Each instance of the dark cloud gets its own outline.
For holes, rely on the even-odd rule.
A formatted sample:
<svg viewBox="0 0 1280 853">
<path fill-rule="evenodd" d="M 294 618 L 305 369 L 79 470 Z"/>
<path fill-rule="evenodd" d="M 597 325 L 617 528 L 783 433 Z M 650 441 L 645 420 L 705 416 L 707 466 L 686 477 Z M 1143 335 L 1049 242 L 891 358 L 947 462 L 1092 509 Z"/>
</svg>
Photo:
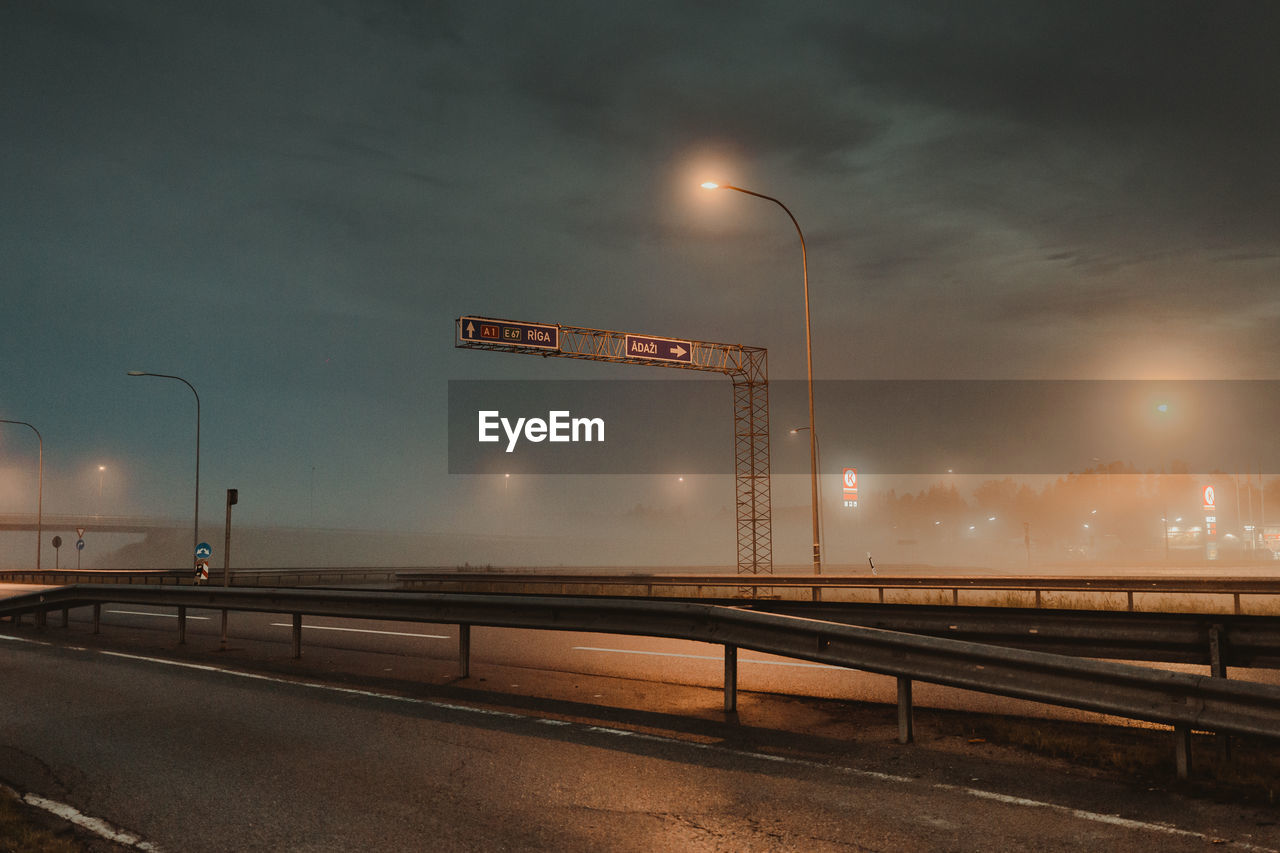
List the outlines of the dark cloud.
<svg viewBox="0 0 1280 853">
<path fill-rule="evenodd" d="M 626 370 L 451 350 L 451 319 L 467 312 L 766 345 L 775 378 L 804 374 L 797 237 L 782 211 L 756 199 L 697 196 L 695 165 L 784 200 L 804 227 L 809 249 L 816 367 L 821 378 L 975 378 L 1171 374 L 1275 377 L 1280 263 L 1280 92 L 1280 8 L 1272 3 L 709 3 L 200 3 L 64 2 L 0 4 L 0 268 L 6 293 L 0 332 L 4 415 L 40 421 L 70 468 L 104 445 L 135 461 L 138 484 L 185 470 L 187 413 L 122 375 L 130 367 L 186 374 L 208 393 L 210 467 L 299 517 L 295 494 L 313 466 L 344 479 L 330 519 L 349 510 L 417 526 L 455 513 L 444 469 L 443 381 L 471 377 L 616 377 Z M 161 435 L 176 438 L 165 467 L 149 468 Z"/>
</svg>

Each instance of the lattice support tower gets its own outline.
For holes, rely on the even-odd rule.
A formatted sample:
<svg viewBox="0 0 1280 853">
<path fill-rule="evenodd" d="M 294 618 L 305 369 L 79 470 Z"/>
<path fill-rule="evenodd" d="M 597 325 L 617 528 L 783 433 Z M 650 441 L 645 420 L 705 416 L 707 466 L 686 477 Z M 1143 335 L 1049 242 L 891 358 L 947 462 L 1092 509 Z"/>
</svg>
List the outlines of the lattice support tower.
<svg viewBox="0 0 1280 853">
<path fill-rule="evenodd" d="M 767 356 L 766 348 L 653 336 L 556 324 L 545 324 L 466 316 L 457 319 L 456 347 L 679 369 L 718 372 L 731 378 L 733 391 L 736 527 L 738 572 L 742 574 L 773 573 L 772 554 Z M 661 341 L 681 351 L 678 357 L 650 357 L 628 353 L 628 339 Z M 483 339 L 477 331 L 486 323 L 499 330 L 511 330 L 508 340 Z M 553 340 L 528 344 L 530 330 L 556 330 Z"/>
</svg>

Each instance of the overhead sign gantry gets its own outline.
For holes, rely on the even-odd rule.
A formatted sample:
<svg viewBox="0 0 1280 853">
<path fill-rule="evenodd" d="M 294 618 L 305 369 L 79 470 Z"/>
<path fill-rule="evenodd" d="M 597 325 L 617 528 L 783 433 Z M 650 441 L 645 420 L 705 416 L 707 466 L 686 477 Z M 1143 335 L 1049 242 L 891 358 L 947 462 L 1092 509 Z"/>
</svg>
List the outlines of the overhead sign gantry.
<svg viewBox="0 0 1280 853">
<path fill-rule="evenodd" d="M 772 573 L 767 353 L 765 348 L 662 337 L 555 324 L 525 322 L 466 315 L 456 321 L 456 347 L 724 373 L 732 380 L 735 442 L 734 450 L 738 563 L 738 573 Z"/>
</svg>

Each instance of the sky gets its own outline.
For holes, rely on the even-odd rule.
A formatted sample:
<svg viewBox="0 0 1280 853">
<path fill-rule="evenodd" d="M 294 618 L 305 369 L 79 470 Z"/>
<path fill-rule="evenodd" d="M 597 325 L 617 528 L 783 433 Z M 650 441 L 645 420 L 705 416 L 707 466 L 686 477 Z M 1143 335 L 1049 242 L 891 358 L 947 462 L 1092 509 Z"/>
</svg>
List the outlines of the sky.
<svg viewBox="0 0 1280 853">
<path fill-rule="evenodd" d="M 1280 380 L 1280 50 L 1280 6 L 1270 2 L 563 3 L 465 2 L 11 2 L 0 5 L 0 418 L 32 422 L 44 437 L 45 511 L 187 517 L 193 501 L 195 396 L 179 381 L 125 375 L 133 369 L 184 377 L 200 394 L 201 505 L 216 521 L 226 487 L 240 488 L 239 518 L 249 524 L 411 531 L 577 530 L 591 514 L 671 505 L 667 478 L 539 478 L 520 484 L 519 510 L 493 499 L 512 483 L 448 473 L 449 380 L 652 380 L 651 370 L 454 349 L 454 320 L 464 313 L 767 347 L 772 379 L 805 377 L 803 295 L 798 237 L 783 211 L 763 200 L 697 186 L 712 179 L 781 199 L 805 229 L 815 375 L 820 380 Z M 0 512 L 30 512 L 35 442 L 28 429 L 0 424 Z M 857 455 L 858 417 L 825 422 L 817 400 L 819 435 Z M 795 455 L 784 429 L 806 421 L 800 407 L 772 413 L 776 459 Z M 775 485 L 775 507 L 806 504 L 804 478 Z M 711 485 L 695 503 L 717 519 L 733 492 Z"/>
</svg>

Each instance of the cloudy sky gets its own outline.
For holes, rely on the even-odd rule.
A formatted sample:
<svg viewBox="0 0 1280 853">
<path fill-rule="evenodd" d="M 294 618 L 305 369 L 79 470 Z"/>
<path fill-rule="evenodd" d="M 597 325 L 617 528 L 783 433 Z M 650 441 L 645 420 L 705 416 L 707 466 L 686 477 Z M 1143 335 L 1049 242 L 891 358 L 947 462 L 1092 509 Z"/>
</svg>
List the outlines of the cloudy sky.
<svg viewBox="0 0 1280 853">
<path fill-rule="evenodd" d="M 453 319 L 475 314 L 767 346 L 772 378 L 804 377 L 799 241 L 781 209 L 744 195 L 698 189 L 704 179 L 731 183 L 783 199 L 808 238 L 816 374 L 822 379 L 1280 379 L 1280 6 L 1272 2 L 642 2 L 114 2 L 15 0 L 0 5 L 0 417 L 34 422 L 45 438 L 46 511 L 189 514 L 195 399 L 180 382 L 125 376 L 131 368 L 183 376 L 200 392 L 202 504 L 219 508 L 223 488 L 238 486 L 249 522 L 437 531 L 502 522 L 475 510 L 493 484 L 447 474 L 447 380 L 635 378 L 637 370 L 453 349 Z M 10 426 L 0 431 L 0 511 L 30 508 L 32 437 Z M 624 486 L 537 487 L 537 501 L 557 492 L 568 519 L 584 504 L 660 502 L 662 491 L 640 479 Z M 858 424 L 823 424 L 823 436 Z"/>
</svg>

